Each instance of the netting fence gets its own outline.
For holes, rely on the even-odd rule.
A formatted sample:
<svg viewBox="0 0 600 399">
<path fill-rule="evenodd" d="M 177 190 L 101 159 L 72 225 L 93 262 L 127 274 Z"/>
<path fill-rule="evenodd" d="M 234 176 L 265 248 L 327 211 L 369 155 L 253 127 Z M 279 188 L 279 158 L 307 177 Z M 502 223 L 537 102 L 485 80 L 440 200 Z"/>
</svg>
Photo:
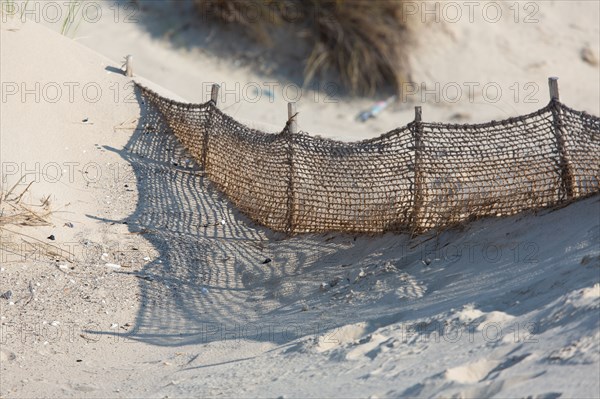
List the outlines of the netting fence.
<svg viewBox="0 0 600 399">
<path fill-rule="evenodd" d="M 247 127 L 219 110 L 214 100 L 201 104 L 186 104 L 168 99 L 137 83 L 143 100 L 157 111 L 163 121 L 205 171 L 208 178 L 249 218 L 269 228 L 291 234 L 328 231 L 378 233 L 392 231 L 418 233 L 480 217 L 511 215 L 522 211 L 547 207 L 600 192 L 600 118 L 565 106 L 555 97 L 543 108 L 527 115 L 481 124 L 451 124 L 422 122 L 418 111 L 413 122 L 372 139 L 348 143 L 311 136 L 290 128 L 292 118 L 279 134 L 267 133 Z"/>
</svg>

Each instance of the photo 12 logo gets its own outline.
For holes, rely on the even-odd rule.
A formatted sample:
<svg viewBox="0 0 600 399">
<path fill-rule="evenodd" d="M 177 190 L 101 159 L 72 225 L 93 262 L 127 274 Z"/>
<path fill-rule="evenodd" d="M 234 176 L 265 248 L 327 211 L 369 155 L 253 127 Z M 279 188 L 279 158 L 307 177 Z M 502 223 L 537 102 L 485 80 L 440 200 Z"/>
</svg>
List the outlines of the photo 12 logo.
<svg viewBox="0 0 600 399">
<path fill-rule="evenodd" d="M 252 81 L 247 83 L 235 82 L 222 82 L 217 84 L 219 89 L 218 94 L 218 102 L 223 103 L 231 102 L 238 103 L 243 101 L 249 103 L 256 103 L 260 101 L 267 101 L 273 104 L 278 97 L 288 103 L 293 102 L 298 102 L 303 98 L 316 103 L 338 103 L 341 89 L 337 83 L 333 82 L 324 82 L 319 84 L 315 84 L 310 87 L 302 87 L 293 83 L 284 84 L 274 81 Z M 214 83 L 208 82 L 202 82 L 203 101 L 206 102 L 211 99 L 211 89 Z"/>
<path fill-rule="evenodd" d="M 112 183 L 124 183 L 135 184 L 136 178 L 130 166 L 126 163 L 120 163 L 116 162 L 105 164 L 91 161 L 83 163 L 74 161 L 52 162 L 36 162 L 32 163 L 7 161 L 2 163 L 0 168 L 1 172 L 0 187 L 5 187 L 18 181 L 17 185 L 24 186 L 32 182 L 37 183 L 41 182 L 52 183 L 67 183 L 72 184 L 78 179 L 82 179 L 86 183 L 98 183 L 103 178 Z"/>
<path fill-rule="evenodd" d="M 528 24 L 539 23 L 537 16 L 541 7 L 537 2 L 529 1 L 525 2 L 521 1 L 461 1 L 405 1 L 402 5 L 402 14 L 403 22 L 407 22 L 412 20 L 416 20 L 422 23 L 453 23 L 466 22 L 471 23 L 482 22 L 495 24 L 503 20 L 513 23 L 526 23 Z"/>
<path fill-rule="evenodd" d="M 53 81 L 45 82 L 24 82 L 6 81 L 1 83 L 0 88 L 0 98 L 3 103 L 17 102 L 26 103 L 48 103 L 53 104 L 66 102 L 70 104 L 82 101 L 88 103 L 94 104 L 99 102 L 104 96 L 108 96 L 109 100 L 118 103 L 137 103 L 137 100 L 133 82 L 110 82 L 101 84 L 93 81 L 85 82 L 57 82 Z"/>
<path fill-rule="evenodd" d="M 108 18 L 115 23 L 138 23 L 139 4 L 135 2 L 120 2 L 106 3 L 95 1 L 80 1 L 76 0 L 54 1 L 36 1 L 0 1 L 0 11 L 2 22 L 6 23 L 12 19 L 17 19 L 24 23 L 30 21 L 37 23 L 43 22 L 60 25 L 62 34 L 68 34 L 71 29 L 75 31 L 80 24 L 94 24 L 99 22 L 104 18 Z"/>
<path fill-rule="evenodd" d="M 461 102 L 495 104 L 504 101 L 510 101 L 515 103 L 536 104 L 540 102 L 537 96 L 540 91 L 539 85 L 535 82 L 513 82 L 509 84 L 503 84 L 491 81 L 485 82 L 464 81 L 464 82 L 452 81 L 448 82 L 402 82 L 401 87 L 400 101 L 403 103 L 409 102 L 432 103 L 457 103 Z"/>
</svg>

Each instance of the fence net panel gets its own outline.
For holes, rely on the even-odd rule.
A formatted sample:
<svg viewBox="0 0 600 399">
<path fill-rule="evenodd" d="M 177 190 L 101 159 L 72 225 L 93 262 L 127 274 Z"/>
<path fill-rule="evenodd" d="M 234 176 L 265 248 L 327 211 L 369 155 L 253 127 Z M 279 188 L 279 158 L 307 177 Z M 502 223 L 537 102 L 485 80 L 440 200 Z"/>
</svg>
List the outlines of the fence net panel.
<svg viewBox="0 0 600 399">
<path fill-rule="evenodd" d="M 288 228 L 288 194 L 289 178 L 288 157 L 288 140 L 285 134 L 267 134 L 248 128 L 211 106 L 211 120 L 208 131 L 208 150 L 204 167 L 209 178 L 240 210 L 259 223 L 283 231 Z"/>
<path fill-rule="evenodd" d="M 410 147 L 412 143 L 412 134 L 408 128 L 402 128 L 390 132 L 378 138 L 354 143 L 345 143 L 312 137 L 305 134 L 293 135 L 293 219 L 292 224 L 297 232 L 334 231 L 363 232 L 373 232 L 406 230 L 409 225 L 410 212 L 412 201 L 412 181 L 414 174 L 414 155 Z"/>
<path fill-rule="evenodd" d="M 162 97 L 149 89 L 137 84 L 143 98 L 156 108 L 168 127 L 205 171 L 210 180 L 243 212 L 253 220 L 275 230 L 293 233 L 334 231 L 376 233 L 391 231 L 419 232 L 462 222 L 475 217 L 504 216 L 530 209 L 537 209 L 600 192 L 600 118 L 571 109 L 556 100 L 536 112 L 515 118 L 480 124 L 451 124 L 415 122 L 372 139 L 349 143 L 310 136 L 306 133 L 291 133 L 287 125 L 280 133 L 267 133 L 247 127 L 220 111 L 212 101 L 202 104 L 185 104 Z"/>
<path fill-rule="evenodd" d="M 483 124 L 459 125 L 432 123 L 423 123 L 423 143 L 420 167 L 423 174 L 422 196 L 424 202 L 417 220 L 420 228 L 428 228 L 460 222 L 471 216 L 505 216 L 528 209 L 543 207 L 557 202 L 559 198 L 560 178 L 557 167 L 559 160 L 554 142 L 553 114 L 546 108 L 532 114 L 499 122 L 492 122 Z"/>
<path fill-rule="evenodd" d="M 580 112 L 572 109 L 560 103 L 561 118 L 565 127 L 566 135 L 566 150 L 573 174 L 575 195 L 577 197 L 587 196 L 598 191 L 600 186 L 600 118 L 591 115 L 584 112 Z"/>
</svg>

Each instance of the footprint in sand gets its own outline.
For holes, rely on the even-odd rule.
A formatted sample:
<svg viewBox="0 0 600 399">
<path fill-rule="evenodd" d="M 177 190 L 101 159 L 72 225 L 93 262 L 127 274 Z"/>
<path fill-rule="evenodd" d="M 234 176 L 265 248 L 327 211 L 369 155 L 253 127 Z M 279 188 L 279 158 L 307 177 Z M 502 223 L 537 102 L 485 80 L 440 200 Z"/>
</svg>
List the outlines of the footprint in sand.
<svg viewBox="0 0 600 399">
<path fill-rule="evenodd" d="M 2 363 L 14 361 L 16 359 L 16 355 L 14 353 L 4 349 L 0 350 L 0 362 L 2 362 Z"/>
<path fill-rule="evenodd" d="M 422 283 L 418 281 L 412 276 L 408 274 L 404 273 L 399 276 L 402 282 L 401 286 L 395 290 L 395 295 L 400 299 L 413 299 L 420 298 L 424 295 L 427 290 L 427 286 Z"/>
<path fill-rule="evenodd" d="M 476 383 L 495 376 L 499 373 L 519 363 L 531 355 L 529 352 L 518 356 L 513 356 L 500 360 L 493 360 L 484 358 L 479 360 L 446 370 L 445 374 L 445 378 L 449 380 L 464 384 Z"/>
<path fill-rule="evenodd" d="M 448 369 L 445 373 L 445 378 L 462 384 L 470 384 L 478 382 L 482 380 L 494 369 L 501 363 L 494 360 L 489 360 L 484 358 L 468 364 Z"/>
</svg>

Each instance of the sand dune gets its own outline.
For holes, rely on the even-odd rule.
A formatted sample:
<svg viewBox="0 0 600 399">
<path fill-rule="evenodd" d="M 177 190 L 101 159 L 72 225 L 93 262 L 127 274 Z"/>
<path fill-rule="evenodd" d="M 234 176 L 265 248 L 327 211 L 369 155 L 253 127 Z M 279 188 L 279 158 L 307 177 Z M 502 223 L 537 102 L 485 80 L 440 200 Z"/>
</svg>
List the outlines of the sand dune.
<svg viewBox="0 0 600 399">
<path fill-rule="evenodd" d="M 33 207 L 46 195 L 51 195 L 52 226 L 8 228 L 24 235 L 2 233 L 0 292 L 12 291 L 10 299 L 1 299 L 0 397 L 4 398 L 59 397 L 439 397 L 600 397 L 599 285 L 600 281 L 600 199 L 597 195 L 563 208 L 493 220 L 481 220 L 463 228 L 412 238 L 403 234 L 374 237 L 339 235 L 310 235 L 288 238 L 255 225 L 240 214 L 215 190 L 173 137 L 160 134 L 141 118 L 139 102 L 128 80 L 117 70 L 121 64 L 32 22 L 21 24 L 13 20 L 0 26 L 2 98 L 0 148 L 5 190 L 27 174 L 18 191 L 36 179 L 22 199 Z M 169 90 L 193 101 L 196 88 L 181 89 L 187 80 L 159 74 L 163 59 L 152 65 L 138 56 L 140 74 L 166 94 Z M 573 87 L 563 82 L 565 97 L 585 86 L 574 106 L 597 107 L 599 102 L 588 80 L 573 78 Z M 339 121 L 323 123 L 323 128 L 351 125 L 348 116 L 364 103 L 326 108 L 313 122 L 319 125 L 333 108 L 344 115 Z M 285 121 L 285 113 L 274 117 L 269 104 L 255 105 L 255 119 L 276 125 Z M 396 111 L 368 127 L 378 129 L 413 111 Z M 558 1 L 554 13 L 543 11 L 549 20 L 573 18 Z M 52 255 L 36 240 L 62 248 L 61 256 Z M 567 47 L 580 40 L 577 32 L 562 39 Z M 148 58 L 159 44 L 147 40 Z M 583 34 L 593 40 L 595 25 Z M 440 106 L 439 117 L 454 112 Z M 589 66 L 573 67 L 573 75 Z M 119 42 L 113 51 L 124 53 Z"/>
</svg>

